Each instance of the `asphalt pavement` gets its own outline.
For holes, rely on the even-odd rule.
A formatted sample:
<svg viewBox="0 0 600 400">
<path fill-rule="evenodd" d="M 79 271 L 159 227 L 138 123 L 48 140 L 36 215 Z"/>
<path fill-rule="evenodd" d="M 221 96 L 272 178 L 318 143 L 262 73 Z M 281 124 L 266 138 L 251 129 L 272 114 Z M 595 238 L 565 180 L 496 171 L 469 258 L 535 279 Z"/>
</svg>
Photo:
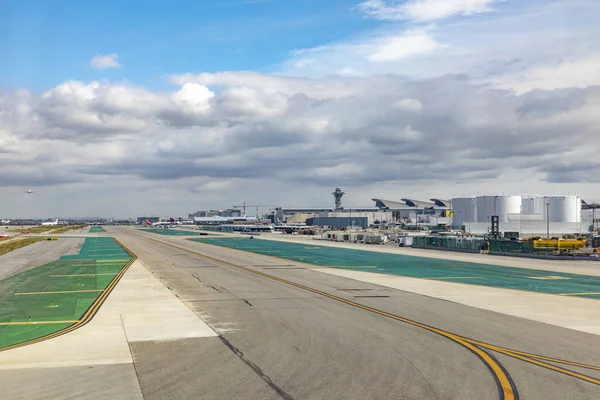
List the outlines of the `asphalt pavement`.
<svg viewBox="0 0 600 400">
<path fill-rule="evenodd" d="M 138 256 L 147 269 L 218 333 L 218 337 L 130 343 L 134 364 L 144 399 L 535 399 L 600 399 L 600 370 L 556 362 L 566 360 L 592 366 L 600 364 L 600 336 L 593 335 L 315 271 L 300 263 L 187 241 L 180 237 L 166 237 L 124 228 L 106 229 Z"/>
</svg>

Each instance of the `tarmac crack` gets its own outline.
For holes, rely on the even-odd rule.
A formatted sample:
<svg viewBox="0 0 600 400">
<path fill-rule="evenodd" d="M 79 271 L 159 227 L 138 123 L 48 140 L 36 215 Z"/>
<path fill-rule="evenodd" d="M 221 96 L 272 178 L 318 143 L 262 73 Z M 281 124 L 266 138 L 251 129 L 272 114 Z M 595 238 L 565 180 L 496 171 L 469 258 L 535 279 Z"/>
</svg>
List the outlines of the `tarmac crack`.
<svg viewBox="0 0 600 400">
<path fill-rule="evenodd" d="M 243 352 L 237 348 L 223 336 L 219 335 L 220 339 L 226 347 L 232 351 L 235 355 L 251 369 L 270 387 L 284 400 L 293 400 L 293 397 L 287 393 L 273 382 L 271 378 L 263 372 L 261 368 L 257 365 L 245 357 Z"/>
</svg>

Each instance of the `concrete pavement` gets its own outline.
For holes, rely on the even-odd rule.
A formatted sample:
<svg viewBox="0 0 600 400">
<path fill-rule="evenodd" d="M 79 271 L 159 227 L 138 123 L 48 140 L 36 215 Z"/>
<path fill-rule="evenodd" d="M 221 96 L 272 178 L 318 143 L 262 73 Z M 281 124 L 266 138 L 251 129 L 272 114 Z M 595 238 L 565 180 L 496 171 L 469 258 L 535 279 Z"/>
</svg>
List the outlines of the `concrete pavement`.
<svg viewBox="0 0 600 400">
<path fill-rule="evenodd" d="M 12 251 L 0 256 L 0 280 L 5 279 L 15 274 L 59 259 L 62 255 L 77 254 L 85 239 L 67 238 L 56 241 L 40 241 Z"/>
<path fill-rule="evenodd" d="M 131 229 L 110 227 L 106 229 L 138 256 L 140 262 L 130 268 L 93 321 L 81 329 L 50 341 L 0 353 L 0 391 L 13 398 L 226 399 L 498 399 L 503 392 L 506 399 L 600 399 L 600 385 L 589 381 L 600 378 L 600 370 L 570 366 L 571 375 L 551 370 L 546 366 L 567 367 L 554 361 L 533 365 L 533 358 L 513 352 L 518 351 L 594 365 L 600 360 L 600 336 L 593 335 L 368 282 L 359 279 L 325 273 L 300 263 L 192 242 L 180 238 L 141 233 Z M 486 363 L 502 367 L 492 374 L 480 354 L 493 356 Z M 506 383 L 503 376 L 514 382 L 517 393 L 506 392 Z M 460 338 L 486 342 L 472 348 Z M 105 348 L 92 348 L 102 337 Z M 591 376 L 588 382 L 576 374 Z M 169 302 L 168 311 L 160 307 Z M 499 351 L 488 350 L 494 344 Z"/>
<path fill-rule="evenodd" d="M 160 348 L 148 343 L 137 343 L 132 349 L 144 398 L 210 398 L 385 399 L 407 398 L 498 399 L 498 388 L 488 369 L 473 353 L 445 338 L 422 329 L 361 310 L 313 293 L 245 272 L 183 250 L 188 249 L 325 292 L 371 307 L 461 335 L 507 348 L 592 364 L 600 358 L 598 336 L 504 315 L 429 297 L 311 270 L 301 264 L 173 238 L 160 238 L 160 242 L 174 243 L 178 248 L 167 246 L 123 230 L 118 237 L 147 264 L 152 272 L 220 335 L 218 339 L 202 339 L 173 342 Z M 497 354 L 517 387 L 521 399 L 596 398 L 600 396 L 600 386 L 523 361 Z M 213 368 L 219 370 L 222 384 L 211 384 Z M 598 371 L 580 369 L 587 374 L 600 379 Z M 170 368 L 178 368 L 178 374 L 169 373 Z M 210 362 L 211 369 L 206 367 L 204 360 Z M 182 361 L 188 368 L 177 367 Z"/>
</svg>

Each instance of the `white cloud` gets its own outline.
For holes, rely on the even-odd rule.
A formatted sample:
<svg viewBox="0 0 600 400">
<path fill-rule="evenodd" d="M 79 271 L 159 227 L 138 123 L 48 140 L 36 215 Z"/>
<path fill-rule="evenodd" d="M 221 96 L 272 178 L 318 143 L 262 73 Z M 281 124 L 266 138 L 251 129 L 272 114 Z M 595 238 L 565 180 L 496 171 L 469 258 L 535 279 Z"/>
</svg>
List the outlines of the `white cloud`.
<svg viewBox="0 0 600 400">
<path fill-rule="evenodd" d="M 388 23 L 372 30 L 359 33 L 344 40 L 311 48 L 293 51 L 278 70 L 280 74 L 329 79 L 333 76 L 365 77 L 388 74 L 402 75 L 410 79 L 425 80 L 449 74 L 463 75 L 474 83 L 515 90 L 521 93 L 539 88 L 544 89 L 591 86 L 598 83 L 597 56 L 600 52 L 600 27 L 591 16 L 600 14 L 600 2 L 585 0 L 575 2 L 567 0 L 534 0 L 526 3 L 507 2 L 502 12 L 484 14 L 476 18 L 456 18 L 438 21 L 435 25 L 416 25 L 412 22 Z M 449 5 L 463 4 L 465 10 L 471 10 L 475 3 L 458 3 L 453 1 L 443 2 Z M 421 2 L 394 4 L 399 7 L 421 4 Z"/>
<path fill-rule="evenodd" d="M 110 54 L 102 55 L 97 55 L 90 60 L 90 64 L 93 68 L 98 69 L 102 69 L 115 68 L 122 67 L 118 60 L 118 54 L 114 53 Z"/>
<path fill-rule="evenodd" d="M 571 59 L 567 60 L 561 59 L 553 63 L 542 63 L 513 72 L 493 77 L 491 82 L 495 87 L 514 90 L 518 94 L 526 93 L 536 89 L 542 89 L 547 90 L 567 88 L 584 88 L 593 85 L 600 85 L 600 53 L 596 53 L 577 59 Z"/>
<path fill-rule="evenodd" d="M 180 90 L 173 94 L 173 99 L 176 104 L 183 109 L 192 113 L 205 113 L 209 111 L 211 107 L 211 100 L 214 96 L 214 93 L 209 90 L 206 86 L 195 83 L 185 83 Z"/>
<path fill-rule="evenodd" d="M 421 54 L 428 53 L 440 47 L 440 45 L 433 40 L 426 31 L 418 30 L 420 31 L 409 31 L 405 32 L 401 35 L 383 38 L 376 44 L 373 52 L 366 57 L 371 61 L 379 62 L 384 61 L 395 61 Z"/>
<path fill-rule="evenodd" d="M 143 206 L 130 209 L 138 213 L 146 207 L 180 207 L 180 214 L 205 206 L 195 203 L 198 196 L 216 202 L 205 207 L 218 207 L 223 198 L 303 206 L 315 198 L 311 193 L 324 192 L 324 201 L 329 201 L 330 186 L 342 185 L 347 192 L 365 193 L 367 197 L 356 202 L 366 206 L 376 191 L 395 181 L 396 197 L 425 190 L 418 186 L 436 187 L 436 196 L 452 196 L 452 183 L 477 190 L 493 189 L 500 178 L 514 189 L 546 191 L 542 180 L 556 182 L 594 181 L 600 165 L 580 161 L 589 154 L 589 143 L 600 135 L 600 88 L 539 90 L 518 96 L 508 90 L 488 89 L 470 84 L 466 79 L 449 76 L 422 81 L 412 81 L 393 76 L 325 79 L 305 79 L 231 72 L 224 75 L 201 75 L 200 80 L 220 84 L 220 90 L 213 92 L 199 82 L 185 83 L 168 93 L 103 82 L 67 81 L 39 96 L 26 92 L 0 92 L 0 185 L 2 195 L 20 186 L 58 188 L 62 194 L 103 212 L 118 215 L 134 200 Z M 95 199 L 97 186 L 115 195 L 113 209 L 104 209 Z M 85 207 L 70 205 L 66 197 L 54 206 L 68 214 Z M 9 196 L 2 209 L 17 212 L 22 204 Z M 516 181 L 511 181 L 512 168 L 521 168 Z M 575 183 L 565 191 L 574 191 L 587 184 Z M 40 204 L 29 209 L 44 210 L 46 205 Z M 187 75 L 190 80 L 198 80 L 198 75 Z"/>
<path fill-rule="evenodd" d="M 406 98 L 398 101 L 393 104 L 393 106 L 399 109 L 416 112 L 420 112 L 423 107 L 423 105 L 419 100 L 411 98 Z"/>
<path fill-rule="evenodd" d="M 368 16 L 374 18 L 384 20 L 404 20 L 427 21 L 439 20 L 456 15 L 470 15 L 493 11 L 492 5 L 505 0 L 406 0 L 402 1 L 398 0 L 368 0 L 359 4 L 359 9 Z"/>
</svg>

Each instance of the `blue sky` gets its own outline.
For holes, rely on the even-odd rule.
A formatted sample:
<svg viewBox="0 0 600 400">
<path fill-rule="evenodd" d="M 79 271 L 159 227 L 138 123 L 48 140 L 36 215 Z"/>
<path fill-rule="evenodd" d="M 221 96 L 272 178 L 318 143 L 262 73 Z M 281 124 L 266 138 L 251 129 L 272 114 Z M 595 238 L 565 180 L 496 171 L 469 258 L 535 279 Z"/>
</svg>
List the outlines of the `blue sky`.
<svg viewBox="0 0 600 400">
<path fill-rule="evenodd" d="M 69 79 L 88 81 L 101 77 L 113 80 L 131 80 L 142 86 L 163 88 L 165 75 L 193 71 L 215 72 L 222 70 L 243 70 L 268 71 L 288 57 L 290 51 L 299 48 L 308 48 L 343 39 L 349 35 L 379 25 L 377 21 L 366 18 L 356 11 L 353 3 L 341 0 L 318 0 L 296 1 L 272 0 L 258 1 L 228 0 L 176 1 L 122 1 L 110 0 L 99 2 L 77 1 L 0 1 L 0 36 L 7 39 L 0 41 L 0 53 L 5 62 L 0 63 L 0 85 L 9 88 L 25 87 L 42 90 Z M 98 71 L 89 68 L 89 60 L 96 54 L 117 53 L 124 68 Z"/>
</svg>

